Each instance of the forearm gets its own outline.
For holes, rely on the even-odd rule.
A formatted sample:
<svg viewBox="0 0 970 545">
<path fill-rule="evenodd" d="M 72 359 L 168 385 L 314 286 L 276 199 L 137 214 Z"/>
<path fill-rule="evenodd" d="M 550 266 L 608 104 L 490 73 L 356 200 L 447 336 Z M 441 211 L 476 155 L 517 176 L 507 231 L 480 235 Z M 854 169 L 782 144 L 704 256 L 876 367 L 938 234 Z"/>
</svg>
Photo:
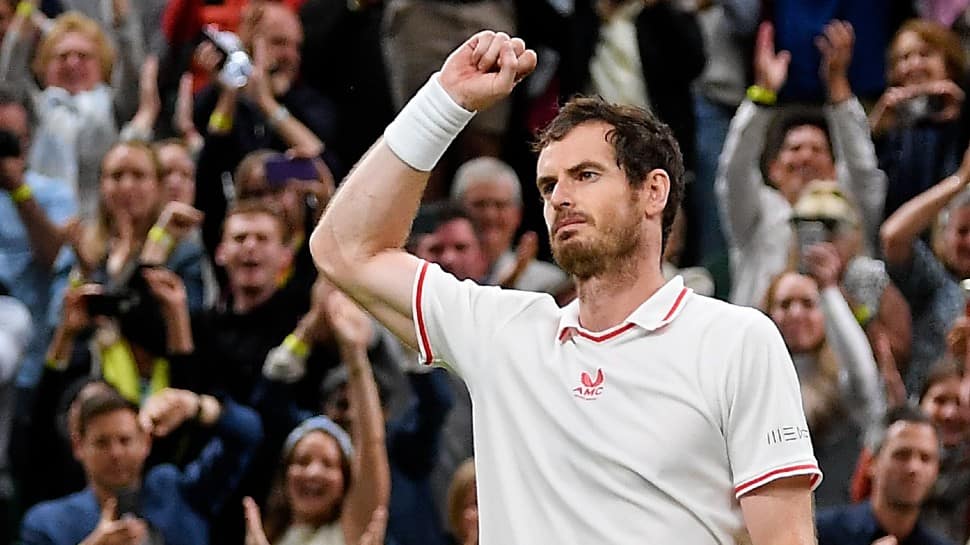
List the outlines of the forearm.
<svg viewBox="0 0 970 545">
<path fill-rule="evenodd" d="M 194 351 L 194 345 L 187 306 L 183 303 L 176 308 L 167 308 L 163 309 L 163 313 L 166 323 L 167 349 L 170 354 L 188 354 Z"/>
<path fill-rule="evenodd" d="M 368 468 L 353 477 L 360 480 L 361 489 L 376 492 L 375 500 L 386 503 L 389 492 L 390 481 L 385 440 L 385 425 L 376 384 L 374 380 L 371 366 L 365 348 L 341 348 L 341 356 L 348 369 L 348 400 L 354 415 L 351 426 L 352 438 L 355 445 L 358 468 Z"/>
<path fill-rule="evenodd" d="M 888 263 L 895 264 L 900 262 L 911 254 L 911 245 L 920 234 L 932 225 L 939 213 L 951 199 L 966 187 L 967 179 L 961 175 L 955 175 L 946 178 L 934 186 L 906 202 L 883 223 L 880 233 L 885 256 Z"/>
<path fill-rule="evenodd" d="M 44 211 L 32 196 L 16 205 L 19 216 L 27 232 L 29 243 L 36 262 L 43 270 L 50 271 L 65 240 L 64 232 L 51 222 Z"/>
<path fill-rule="evenodd" d="M 75 332 L 69 331 L 63 326 L 59 326 L 55 331 L 50 344 L 46 355 L 46 359 L 49 365 L 54 364 L 61 369 L 65 367 L 70 357 L 75 337 Z"/>
<path fill-rule="evenodd" d="M 847 303 L 838 288 L 833 286 L 822 290 L 822 308 L 826 318 L 827 328 L 827 335 L 841 365 L 848 375 L 848 391 L 843 392 L 843 397 L 849 405 L 856 408 L 849 412 L 858 417 L 862 426 L 867 427 L 876 424 L 885 407 L 885 402 L 879 382 L 878 368 L 865 333 L 859 325 Z"/>
<path fill-rule="evenodd" d="M 128 14 L 116 21 L 112 32 L 118 45 L 119 54 L 112 85 L 115 90 L 114 104 L 117 119 L 124 121 L 132 118 L 138 107 L 140 69 L 145 59 L 142 33 L 140 23 L 134 15 Z"/>
<path fill-rule="evenodd" d="M 744 100 L 733 119 L 720 156 L 715 186 L 719 207 L 731 245 L 739 246 L 751 236 L 753 230 L 760 218 L 760 193 L 764 185 L 758 166 L 758 162 L 764 143 L 764 136 L 771 118 L 771 113 L 765 108 Z"/>
<path fill-rule="evenodd" d="M 260 109 L 275 131 L 289 148 L 298 149 L 311 156 L 316 156 L 323 152 L 324 144 L 310 129 L 295 117 L 282 105 L 274 99 L 271 98 L 260 102 Z"/>
<path fill-rule="evenodd" d="M 220 92 L 217 99 L 216 104 L 209 118 L 207 125 L 207 133 L 214 135 L 224 135 L 231 132 L 235 113 L 238 93 L 236 90 L 223 88 Z"/>
</svg>

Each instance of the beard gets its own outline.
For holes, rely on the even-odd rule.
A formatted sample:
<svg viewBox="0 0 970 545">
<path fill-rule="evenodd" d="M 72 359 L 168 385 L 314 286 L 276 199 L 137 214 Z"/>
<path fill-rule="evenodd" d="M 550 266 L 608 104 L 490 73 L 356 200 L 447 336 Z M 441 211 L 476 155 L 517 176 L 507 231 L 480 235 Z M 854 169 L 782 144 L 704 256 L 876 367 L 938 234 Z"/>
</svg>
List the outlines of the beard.
<svg viewBox="0 0 970 545">
<path fill-rule="evenodd" d="M 554 233 L 550 235 L 550 244 L 555 261 L 566 273 L 578 279 L 583 280 L 621 269 L 623 263 L 629 260 L 636 252 L 641 242 L 640 223 L 631 203 L 629 210 L 614 215 L 612 220 L 593 236 L 583 241 L 577 233 L 565 240 L 557 240 Z M 586 227 L 596 227 L 595 223 L 590 222 Z"/>
</svg>

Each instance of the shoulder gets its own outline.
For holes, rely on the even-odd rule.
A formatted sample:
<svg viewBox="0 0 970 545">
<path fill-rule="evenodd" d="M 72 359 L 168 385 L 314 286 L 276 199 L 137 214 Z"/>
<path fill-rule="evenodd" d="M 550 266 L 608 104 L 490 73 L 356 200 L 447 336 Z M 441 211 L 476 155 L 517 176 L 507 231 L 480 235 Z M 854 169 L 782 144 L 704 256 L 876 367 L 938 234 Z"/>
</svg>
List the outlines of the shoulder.
<svg viewBox="0 0 970 545">
<path fill-rule="evenodd" d="M 863 530 L 870 525 L 875 526 L 875 522 L 866 502 L 860 504 L 830 507 L 821 509 L 816 513 L 816 525 L 820 540 L 820 544 L 825 544 L 830 540 L 847 539 L 852 535 L 858 533 L 867 533 Z"/>
<path fill-rule="evenodd" d="M 77 525 L 79 521 L 92 518 L 96 522 L 98 515 L 97 506 L 89 491 L 86 490 L 60 498 L 40 503 L 31 508 L 26 514 L 23 521 L 23 527 L 35 530 L 47 530 L 59 535 L 64 527 Z"/>
<path fill-rule="evenodd" d="M 751 307 L 738 305 L 695 293 L 692 293 L 686 302 L 683 313 L 690 318 L 689 322 L 703 321 L 710 330 L 717 332 L 729 332 L 732 337 L 736 337 L 741 333 L 754 329 L 759 331 L 776 329 L 772 321 L 761 310 Z"/>
</svg>

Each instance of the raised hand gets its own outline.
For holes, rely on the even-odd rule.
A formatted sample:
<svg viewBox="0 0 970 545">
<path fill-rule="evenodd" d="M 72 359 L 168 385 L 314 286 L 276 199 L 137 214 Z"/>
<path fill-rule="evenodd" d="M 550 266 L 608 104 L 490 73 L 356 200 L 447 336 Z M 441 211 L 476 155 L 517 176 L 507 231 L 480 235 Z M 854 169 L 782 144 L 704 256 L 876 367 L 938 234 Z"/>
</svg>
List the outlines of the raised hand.
<svg viewBox="0 0 970 545">
<path fill-rule="evenodd" d="M 251 497 L 248 496 L 243 499 L 243 503 L 246 528 L 245 545 L 270 545 L 265 533 L 262 523 L 259 507 Z"/>
<path fill-rule="evenodd" d="M 186 72 L 181 76 L 172 120 L 174 129 L 186 141 L 194 156 L 200 151 L 204 144 L 203 138 L 195 126 L 193 118 L 194 98 L 193 92 L 194 82 L 193 74 Z"/>
<path fill-rule="evenodd" d="M 179 427 L 182 423 L 200 413 L 202 401 L 202 396 L 190 391 L 171 388 L 167 388 L 149 397 L 139 412 L 138 419 L 143 430 L 157 437 L 164 437 Z"/>
<path fill-rule="evenodd" d="M 103 289 L 101 285 L 97 284 L 86 284 L 66 290 L 63 299 L 61 327 L 69 334 L 76 334 L 91 325 L 91 317 L 87 309 L 85 298 L 103 293 Z"/>
<path fill-rule="evenodd" d="M 515 261 L 499 274 L 497 285 L 506 288 L 512 288 L 516 284 L 530 264 L 536 257 L 538 253 L 538 235 L 534 232 L 530 231 L 523 234 L 516 249 L 516 257 Z"/>
<path fill-rule="evenodd" d="M 347 350 L 366 350 L 373 335 L 373 327 L 370 317 L 362 310 L 348 297 L 340 291 L 334 290 L 327 295 L 326 304 L 326 312 L 330 326 L 341 348 Z"/>
<path fill-rule="evenodd" d="M 842 266 L 841 260 L 835 248 L 831 243 L 823 242 L 806 248 L 804 258 L 809 272 L 817 281 L 820 289 L 835 286 L 837 285 L 840 277 Z"/>
<path fill-rule="evenodd" d="M 833 20 L 823 28 L 823 34 L 815 39 L 815 45 L 819 49 L 822 58 L 819 69 L 821 79 L 825 82 L 831 102 L 836 103 L 843 101 L 851 96 L 851 90 L 848 79 L 848 70 L 852 57 L 855 36 L 851 24 L 845 21 Z"/>
<path fill-rule="evenodd" d="M 964 91 L 955 83 L 949 79 L 927 83 L 920 87 L 924 94 L 931 96 L 939 97 L 943 107 L 933 115 L 933 119 L 941 122 L 954 120 L 960 115 L 965 97 Z"/>
<path fill-rule="evenodd" d="M 533 71 L 536 67 L 537 59 L 535 52 L 526 48 L 525 44 L 520 38 L 511 38 L 505 33 L 485 30 L 474 35 L 448 57 L 443 66 L 440 76 L 440 83 L 452 98 L 466 110 L 476 111 L 485 109 L 509 95 L 516 84 Z"/>
<path fill-rule="evenodd" d="M 755 84 L 761 87 L 776 92 L 783 86 L 787 78 L 791 56 L 788 51 L 775 52 L 774 35 L 773 25 L 769 22 L 765 22 L 760 25 L 756 39 L 754 64 Z"/>
<path fill-rule="evenodd" d="M 174 310 L 183 308 L 186 304 L 187 298 L 185 287 L 183 282 L 179 276 L 173 272 L 165 268 L 159 267 L 145 268 L 142 273 L 152 293 L 165 309 Z"/>
<path fill-rule="evenodd" d="M 148 529 L 146 524 L 143 520 L 132 517 L 125 517 L 116 521 L 117 499 L 109 498 L 102 507 L 101 515 L 98 524 L 92 533 L 79 544 L 82 545 L 140 545 L 146 537 Z"/>
</svg>

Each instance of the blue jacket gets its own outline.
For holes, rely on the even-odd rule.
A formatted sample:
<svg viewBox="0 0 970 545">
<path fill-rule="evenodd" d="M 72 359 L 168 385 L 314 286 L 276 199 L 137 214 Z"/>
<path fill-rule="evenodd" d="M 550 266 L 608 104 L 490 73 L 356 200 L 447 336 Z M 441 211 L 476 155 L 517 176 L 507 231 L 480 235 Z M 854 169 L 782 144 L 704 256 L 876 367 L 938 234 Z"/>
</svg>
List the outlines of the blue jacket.
<svg viewBox="0 0 970 545">
<path fill-rule="evenodd" d="M 262 440 L 262 426 L 255 411 L 225 399 L 222 414 L 214 428 L 215 435 L 198 458 L 182 470 L 173 465 L 165 464 L 154 467 L 144 476 L 139 493 L 139 515 L 163 536 L 166 545 L 204 545 L 209 543 L 209 521 L 221 508 L 225 500 L 237 485 L 255 449 Z M 75 545 L 87 537 L 96 527 L 100 518 L 100 507 L 91 487 L 80 492 L 35 506 L 26 515 L 21 528 L 21 544 L 26 545 Z"/>
<path fill-rule="evenodd" d="M 881 528 L 873 513 L 871 502 L 819 510 L 816 516 L 817 533 L 819 545 L 870 545 L 876 540 L 887 535 L 886 531 Z M 923 524 L 917 523 L 910 535 L 899 541 L 900 545 L 952 545 L 950 541 L 939 536 L 926 529 Z"/>
</svg>

